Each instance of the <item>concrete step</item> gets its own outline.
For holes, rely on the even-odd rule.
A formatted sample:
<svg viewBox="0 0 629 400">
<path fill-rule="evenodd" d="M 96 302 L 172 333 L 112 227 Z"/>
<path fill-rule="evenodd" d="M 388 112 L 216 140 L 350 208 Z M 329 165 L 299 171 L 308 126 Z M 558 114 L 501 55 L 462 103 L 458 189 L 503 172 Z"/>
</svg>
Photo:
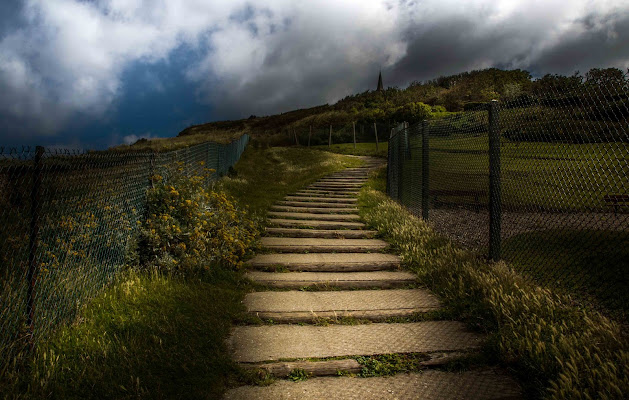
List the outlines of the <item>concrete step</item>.
<svg viewBox="0 0 629 400">
<path fill-rule="evenodd" d="M 339 253 L 357 253 L 376 252 L 384 250 L 389 245 L 385 242 L 378 239 L 342 239 L 336 238 L 332 239 L 322 238 L 269 237 L 262 237 L 261 242 L 262 246 L 270 250 L 285 253 L 302 253 L 306 252 L 313 253 L 328 253 L 332 252 Z"/>
<path fill-rule="evenodd" d="M 362 185 L 352 186 L 346 186 L 316 185 L 309 185 L 306 190 L 310 190 L 330 192 L 355 192 L 359 190 Z"/>
<path fill-rule="evenodd" d="M 294 194 L 298 196 L 325 197 L 336 197 L 353 198 L 357 198 L 359 193 L 358 191 L 343 192 L 339 191 L 328 191 L 309 189 L 304 189 Z"/>
<path fill-rule="evenodd" d="M 305 196 L 289 195 L 284 198 L 284 201 L 307 202 L 335 203 L 344 204 L 353 204 L 357 202 L 357 198 L 348 197 L 344 196 L 331 196 L 327 197 L 323 196 Z"/>
<path fill-rule="evenodd" d="M 367 226 L 363 223 L 359 222 L 327 221 L 289 219 L 273 218 L 268 220 L 269 224 L 277 227 L 296 228 L 325 229 L 363 229 Z"/>
<path fill-rule="evenodd" d="M 361 177 L 357 177 L 353 178 L 347 177 L 329 177 L 327 178 L 323 178 L 317 181 L 317 183 L 362 183 L 366 182 L 369 178 Z"/>
<path fill-rule="evenodd" d="M 353 189 L 344 189 L 346 188 L 336 190 L 332 189 L 316 188 L 311 187 L 307 187 L 297 192 L 301 192 L 324 193 L 334 195 L 345 195 L 354 196 L 358 194 L 360 189 L 359 188 Z"/>
<path fill-rule="evenodd" d="M 303 190 L 291 195 L 297 197 L 319 197 L 331 199 L 335 198 L 340 199 L 347 199 L 356 200 L 357 193 L 347 194 L 332 193 L 320 191 L 307 190 Z"/>
<path fill-rule="evenodd" d="M 407 373 L 390 376 L 363 378 L 330 376 L 309 379 L 298 382 L 287 380 L 279 380 L 268 386 L 243 386 L 229 390 L 225 395 L 224 400 L 284 400 L 293 399 L 308 400 L 331 399 L 390 400 L 409 400 L 413 399 L 432 400 L 441 400 L 445 399 L 456 400 L 470 399 L 479 400 L 515 400 L 524 398 L 519 384 L 507 375 L 504 371 L 498 369 L 482 368 L 458 373 L 430 370 L 419 373 Z M 307 369 L 301 365 L 300 369 Z"/>
<path fill-rule="evenodd" d="M 416 276 L 406 271 L 386 271 L 341 273 L 327 272 L 271 272 L 249 271 L 244 275 L 255 282 L 262 285 L 274 288 L 288 288 L 292 289 L 311 288 L 340 288 L 347 289 L 370 288 L 376 288 L 380 289 L 405 287 L 416 283 Z"/>
<path fill-rule="evenodd" d="M 321 198 L 309 198 L 314 201 L 288 201 L 286 200 L 277 202 L 277 205 L 287 206 L 294 207 L 303 207 L 326 208 L 356 208 L 356 202 L 342 202 L 328 201 L 331 199 Z"/>
<path fill-rule="evenodd" d="M 358 209 L 354 207 L 336 207 L 316 207 L 299 205 L 297 206 L 291 206 L 279 204 L 271 207 L 271 210 L 275 211 L 293 213 L 300 213 L 323 214 L 354 214 L 358 212 Z"/>
<path fill-rule="evenodd" d="M 283 267 L 290 271 L 331 272 L 359 272 L 389 270 L 399 268 L 401 259 L 397 256 L 388 254 L 374 253 L 342 253 L 340 254 L 328 253 L 289 254 L 263 254 L 257 255 L 244 263 L 248 268 L 257 269 L 270 269 L 276 267 Z"/>
<path fill-rule="evenodd" d="M 333 319 L 344 317 L 351 317 L 379 321 L 392 317 L 401 317 L 408 316 L 413 314 L 437 310 L 440 306 L 438 299 L 428 291 L 424 289 L 399 289 L 395 290 L 367 290 L 306 292 L 302 291 L 289 291 L 281 292 L 273 291 L 248 293 L 243 301 L 249 313 L 265 320 L 269 319 L 281 323 L 289 323 L 312 322 L 322 318 Z"/>
<path fill-rule="evenodd" d="M 356 214 L 318 214 L 302 212 L 290 212 L 270 211 L 266 214 L 270 217 L 285 219 L 313 220 L 322 221 L 343 221 L 347 222 L 360 221 L 360 216 Z"/>
<path fill-rule="evenodd" d="M 332 192 L 357 192 L 361 189 L 362 185 L 360 186 L 351 187 L 347 186 L 329 186 L 313 185 L 308 187 L 304 190 L 316 190 Z"/>
<path fill-rule="evenodd" d="M 310 187 L 327 187 L 340 188 L 358 188 L 362 187 L 364 183 L 360 182 L 316 182 L 312 184 L 311 183 Z"/>
<path fill-rule="evenodd" d="M 266 361 L 278 361 L 284 359 L 317 358 L 402 353 L 419 353 L 451 351 L 464 351 L 478 348 L 481 344 L 483 337 L 476 333 L 470 332 L 463 323 L 451 321 L 428 321 L 415 323 L 379 323 L 359 325 L 300 326 L 294 325 L 252 326 L 235 326 L 227 343 L 236 362 L 247 363 Z"/>
<path fill-rule="evenodd" d="M 362 239 L 366 239 L 374 237 L 377 231 L 367 230 L 320 230 L 310 229 L 288 228 L 281 228 L 267 227 L 266 230 L 267 234 L 275 236 L 293 237 L 328 238 Z"/>
</svg>

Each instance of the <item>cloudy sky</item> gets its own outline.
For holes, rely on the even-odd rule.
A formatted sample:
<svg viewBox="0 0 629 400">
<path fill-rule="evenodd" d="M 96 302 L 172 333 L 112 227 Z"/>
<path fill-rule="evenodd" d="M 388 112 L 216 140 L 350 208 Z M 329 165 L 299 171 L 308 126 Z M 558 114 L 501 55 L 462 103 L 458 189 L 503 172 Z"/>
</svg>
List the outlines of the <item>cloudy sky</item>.
<svg viewBox="0 0 629 400">
<path fill-rule="evenodd" d="M 0 0 L 0 144 L 49 144 L 102 148 L 143 137 L 173 136 L 189 125 L 208 121 L 270 114 L 332 102 L 350 94 L 374 88 L 381 67 L 386 85 L 403 87 L 412 81 L 491 66 L 528 69 L 532 74 L 585 72 L 592 67 L 629 67 L 629 3 L 625 0 L 397 0 L 313 0 L 231 1 L 195 0 Z"/>
</svg>

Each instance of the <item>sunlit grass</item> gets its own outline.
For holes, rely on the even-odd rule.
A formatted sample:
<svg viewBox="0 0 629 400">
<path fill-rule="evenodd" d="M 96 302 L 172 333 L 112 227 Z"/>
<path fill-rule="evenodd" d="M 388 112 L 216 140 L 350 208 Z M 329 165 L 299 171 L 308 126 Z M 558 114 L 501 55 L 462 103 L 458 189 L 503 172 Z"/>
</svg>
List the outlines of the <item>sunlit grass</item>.
<svg viewBox="0 0 629 400">
<path fill-rule="evenodd" d="M 83 309 L 77 321 L 71 326 L 62 329 L 48 341 L 39 343 L 35 354 L 23 369 L 4 376 L 0 390 L 11 398 L 40 398 L 217 398 L 236 368 L 224 347 L 223 339 L 227 334 L 233 317 L 240 309 L 241 291 L 236 273 L 215 271 L 214 275 L 194 282 L 161 274 L 130 272 L 119 278 L 118 282 Z"/>
<path fill-rule="evenodd" d="M 324 145 L 312 146 L 313 149 L 328 151 L 335 153 L 348 155 L 369 156 L 384 158 L 387 158 L 388 146 L 388 142 L 380 142 L 377 150 L 375 142 L 373 143 L 357 143 L 355 149 L 353 143 L 349 143 L 333 144 L 332 146 Z"/>
<path fill-rule="evenodd" d="M 127 151 L 150 151 L 165 152 L 182 148 L 208 142 L 213 142 L 225 144 L 232 142 L 242 136 L 243 132 L 223 131 L 215 131 L 211 133 L 201 133 L 165 138 L 157 138 L 141 140 L 131 145 L 121 145 L 111 148 L 111 150 L 124 152 Z"/>
</svg>

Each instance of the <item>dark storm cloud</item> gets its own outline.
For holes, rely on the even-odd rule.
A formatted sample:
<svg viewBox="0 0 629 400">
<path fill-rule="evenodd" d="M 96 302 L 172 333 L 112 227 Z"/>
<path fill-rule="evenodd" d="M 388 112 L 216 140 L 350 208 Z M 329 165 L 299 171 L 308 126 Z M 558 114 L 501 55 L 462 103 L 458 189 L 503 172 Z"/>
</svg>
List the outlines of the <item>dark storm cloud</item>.
<svg viewBox="0 0 629 400">
<path fill-rule="evenodd" d="M 476 18 L 457 18 L 430 27 L 422 26 L 419 31 L 414 27 L 409 27 L 404 36 L 408 44 L 406 55 L 385 71 L 395 85 L 405 85 L 414 80 L 424 80 L 469 70 L 489 67 L 526 69 L 536 77 L 549 73 L 571 74 L 579 69 L 582 73 L 594 67 L 611 67 L 627 68 L 629 61 L 629 13 L 624 12 L 602 15 L 594 13 L 575 21 L 551 43 L 545 43 L 547 30 L 543 26 L 529 25 L 528 37 L 522 35 L 525 27 L 515 19 L 499 28 L 483 29 L 483 21 Z"/>
<path fill-rule="evenodd" d="M 105 124 L 117 121 L 126 124 L 115 130 L 127 135 L 155 132 L 144 112 L 141 119 L 125 106 L 132 100 L 145 102 L 144 111 L 160 98 L 160 110 L 165 108 L 164 99 L 181 102 L 182 94 L 174 80 L 185 79 L 190 98 L 183 102 L 199 118 L 227 119 L 270 114 L 332 102 L 354 93 L 375 88 L 378 70 L 382 68 L 385 86 L 405 86 L 411 82 L 469 70 L 492 67 L 529 69 L 533 74 L 585 72 L 592 67 L 629 67 L 629 4 L 620 0 L 591 1 L 528 0 L 517 1 L 473 0 L 373 1 L 363 0 L 300 2 L 288 0 L 211 2 L 155 0 L 151 2 L 110 0 L 26 0 L 0 2 L 0 136 L 55 136 L 79 120 Z M 175 62 L 182 48 L 186 48 L 186 63 Z M 138 99 L 135 89 L 149 94 Z M 159 64 L 159 75 L 150 71 Z"/>
<path fill-rule="evenodd" d="M 529 67 L 533 71 L 541 73 L 558 73 L 569 74 L 579 69 L 582 73 L 593 67 L 608 66 L 626 68 L 629 57 L 629 13 L 623 13 L 603 16 L 589 15 L 580 22 L 584 29 L 582 33 L 564 38 L 561 42 L 541 54 Z"/>
<path fill-rule="evenodd" d="M 326 21 L 321 22 L 319 30 L 313 29 L 307 22 L 305 27 L 298 22 L 299 29 L 288 30 L 285 34 L 265 38 L 264 47 L 266 56 L 262 65 L 234 73 L 219 73 L 223 78 L 222 82 L 201 89 L 201 94 L 227 118 L 239 118 L 254 114 L 268 114 L 335 101 L 349 94 L 375 88 L 378 69 L 382 68 L 386 86 L 404 87 L 414 80 L 425 80 L 469 70 L 492 67 L 527 69 L 535 76 L 551 73 L 571 74 L 578 69 L 585 73 L 589 68 L 613 66 L 623 68 L 629 67 L 629 22 L 627 7 L 606 3 L 609 7 L 597 7 L 596 3 L 581 4 L 586 14 L 574 13 L 579 5 L 547 2 L 517 3 L 505 11 L 501 4 L 480 1 L 477 7 L 462 8 L 454 2 L 449 10 L 447 1 L 442 4 L 443 9 L 438 11 L 437 2 L 401 2 L 398 8 L 387 5 L 387 9 L 395 16 L 393 25 L 380 30 L 377 36 L 344 36 L 337 33 L 338 27 Z M 354 49 L 366 56 L 357 60 L 347 54 Z M 242 76 L 256 76 L 251 81 Z M 325 31 L 332 34 L 326 38 Z"/>
</svg>

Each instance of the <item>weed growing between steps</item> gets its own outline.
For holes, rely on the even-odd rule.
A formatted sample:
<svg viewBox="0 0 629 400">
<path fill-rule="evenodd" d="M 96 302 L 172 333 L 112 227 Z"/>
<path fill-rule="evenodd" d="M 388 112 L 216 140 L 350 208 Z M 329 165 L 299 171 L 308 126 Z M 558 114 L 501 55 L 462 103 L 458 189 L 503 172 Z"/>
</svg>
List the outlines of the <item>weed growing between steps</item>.
<svg viewBox="0 0 629 400">
<path fill-rule="evenodd" d="M 629 345 L 619 325 L 594 311 L 585 310 L 567 297 L 558 295 L 537 286 L 525 279 L 504 263 L 490 264 L 435 233 L 428 225 L 382 193 L 372 188 L 382 188 L 383 171 L 374 176 L 359 197 L 360 212 L 367 224 L 392 243 L 402 257 L 404 265 L 417 273 L 420 280 L 439 296 L 446 305 L 474 327 L 490 334 L 486 350 L 494 353 L 504 364 L 513 368 L 523 381 L 530 396 L 560 399 L 568 398 L 575 399 L 622 399 L 629 390 Z"/>
</svg>

